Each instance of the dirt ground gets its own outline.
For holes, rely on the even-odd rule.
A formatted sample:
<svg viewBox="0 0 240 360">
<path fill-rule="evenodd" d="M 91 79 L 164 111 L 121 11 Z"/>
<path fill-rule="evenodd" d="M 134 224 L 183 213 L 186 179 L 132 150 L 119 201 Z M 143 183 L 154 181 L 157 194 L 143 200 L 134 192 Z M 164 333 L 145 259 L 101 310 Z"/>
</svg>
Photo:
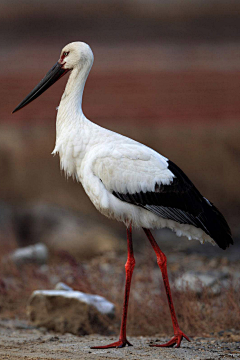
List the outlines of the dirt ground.
<svg viewBox="0 0 240 360">
<path fill-rule="evenodd" d="M 133 346 L 120 349 L 92 350 L 91 346 L 107 344 L 117 340 L 120 322 L 122 299 L 120 293 L 123 286 L 123 254 L 105 260 L 96 258 L 89 262 L 84 264 L 88 278 L 84 273 L 80 274 L 83 269 L 81 264 L 75 265 L 73 270 L 69 265 L 61 263 L 61 268 L 53 263 L 49 263 L 47 275 L 40 274 L 41 269 L 29 265 L 18 271 L 12 267 L 5 266 L 1 271 L 5 285 L 4 292 L 1 297 L 0 344 L 0 359 L 24 360 L 83 359 L 128 359 L 191 360 L 240 359 L 239 301 L 236 289 L 222 290 L 220 295 L 211 295 L 205 292 L 201 296 L 190 292 L 184 293 L 176 292 L 173 286 L 173 296 L 175 300 L 176 310 L 182 329 L 191 339 L 190 343 L 183 340 L 180 349 L 170 348 L 151 348 L 148 344 L 168 342 L 172 334 L 172 326 L 164 293 L 159 289 L 159 269 L 153 269 L 153 258 L 149 257 L 151 261 L 145 264 L 141 254 L 137 253 L 136 258 L 138 266 L 133 279 L 133 286 L 129 310 L 128 337 Z M 38 288 L 51 288 L 50 279 L 66 281 L 75 288 L 81 288 L 82 280 L 86 286 L 86 292 L 101 293 L 116 304 L 117 310 L 116 319 L 111 319 L 109 326 L 111 336 L 99 335 L 76 336 L 68 333 L 62 334 L 33 326 L 27 321 L 25 309 L 28 297 L 32 290 Z M 188 269 L 200 270 L 204 268 L 220 271 L 227 269 L 233 273 L 238 273 L 239 263 L 235 254 L 240 252 L 237 244 L 226 252 L 225 257 L 213 258 L 207 246 L 198 246 L 191 242 L 192 246 L 182 241 L 179 248 L 168 258 L 169 269 L 171 277 Z M 194 250 L 195 246 L 200 252 L 186 255 L 185 251 Z M 165 246 L 167 254 L 172 245 L 169 239 L 169 244 Z M 217 255 L 217 250 L 212 247 L 212 251 Z M 56 279 L 56 273 L 61 277 Z M 74 273 L 78 277 L 74 280 Z M 187 246 L 184 251 L 183 244 Z"/>
<path fill-rule="evenodd" d="M 205 338 L 193 338 L 190 343 L 183 341 L 181 349 L 169 348 L 152 348 L 148 346 L 152 342 L 160 342 L 168 340 L 162 337 L 130 337 L 129 339 L 134 346 L 121 349 L 94 350 L 89 347 L 99 344 L 105 344 L 114 341 L 116 337 L 110 337 L 94 335 L 79 337 L 69 334 L 61 335 L 45 331 L 44 329 L 38 329 L 28 326 L 25 322 L 11 321 L 0 321 L 0 356 L 2 360 L 10 359 L 13 360 L 35 360 L 39 359 L 50 360 L 57 359 L 61 360 L 90 359 L 122 359 L 126 358 L 131 359 L 152 359 L 166 360 L 171 359 L 178 360 L 191 360 L 240 359 L 240 334 L 228 334 L 224 339 L 217 339 L 213 337 Z M 232 341 L 233 339 L 238 341 Z"/>
</svg>

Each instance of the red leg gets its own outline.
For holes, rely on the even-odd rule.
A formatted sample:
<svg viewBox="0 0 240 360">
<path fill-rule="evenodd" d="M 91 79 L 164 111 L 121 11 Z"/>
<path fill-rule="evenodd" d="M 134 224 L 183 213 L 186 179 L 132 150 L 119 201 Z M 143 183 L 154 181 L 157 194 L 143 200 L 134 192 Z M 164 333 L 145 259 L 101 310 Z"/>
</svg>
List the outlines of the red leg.
<svg viewBox="0 0 240 360">
<path fill-rule="evenodd" d="M 169 306 L 173 325 L 174 332 L 174 336 L 170 341 L 165 344 L 159 345 L 151 345 L 149 346 L 162 347 L 171 347 L 175 345 L 175 343 L 177 348 L 180 347 L 181 342 L 183 338 L 183 337 L 189 341 L 190 341 L 188 337 L 180 330 L 175 312 L 171 294 L 167 271 L 167 259 L 164 253 L 161 251 L 149 229 L 147 229 L 143 228 L 143 229 L 149 240 L 156 254 L 157 258 L 157 262 L 160 269 L 161 270 L 165 288 Z"/>
<path fill-rule="evenodd" d="M 108 345 L 90 347 L 93 349 L 102 349 L 120 347 L 118 348 L 125 347 L 126 345 L 131 346 L 133 345 L 127 340 L 126 335 L 126 329 L 127 315 L 128 305 L 130 290 L 131 281 L 133 270 L 134 270 L 135 262 L 133 251 L 132 240 L 132 226 L 130 225 L 127 229 L 127 236 L 128 256 L 127 261 L 125 265 L 126 275 L 125 291 L 123 307 L 122 315 L 122 319 L 120 333 L 119 340 L 115 342 Z"/>
</svg>

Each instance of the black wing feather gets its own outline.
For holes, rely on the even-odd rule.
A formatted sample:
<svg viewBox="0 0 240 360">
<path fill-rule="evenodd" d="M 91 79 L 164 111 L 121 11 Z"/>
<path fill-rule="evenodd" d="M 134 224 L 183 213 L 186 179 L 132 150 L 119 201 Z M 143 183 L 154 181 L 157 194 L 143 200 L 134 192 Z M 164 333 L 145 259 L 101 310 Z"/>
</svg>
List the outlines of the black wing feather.
<svg viewBox="0 0 240 360">
<path fill-rule="evenodd" d="M 142 192 L 131 194 L 123 194 L 113 191 L 113 195 L 121 200 L 144 208 L 163 218 L 173 220 L 182 224 L 189 224 L 201 229 L 213 239 L 222 249 L 226 249 L 233 242 L 230 229 L 224 217 L 214 205 L 202 196 L 193 184 L 180 168 L 168 159 L 168 168 L 175 176 L 171 184 L 170 185 L 156 184 L 154 192 Z"/>
</svg>

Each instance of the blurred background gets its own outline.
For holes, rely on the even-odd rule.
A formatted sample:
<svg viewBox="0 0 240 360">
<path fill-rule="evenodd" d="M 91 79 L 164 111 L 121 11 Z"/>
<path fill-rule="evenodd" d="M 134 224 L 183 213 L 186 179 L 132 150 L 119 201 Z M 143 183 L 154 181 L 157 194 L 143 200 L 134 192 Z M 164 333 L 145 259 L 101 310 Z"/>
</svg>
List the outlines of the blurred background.
<svg viewBox="0 0 240 360">
<path fill-rule="evenodd" d="M 224 252 L 216 248 L 176 238 L 167 231 L 156 232 L 162 248 L 170 258 L 169 262 L 173 272 L 179 270 L 176 262 L 186 262 L 186 270 L 196 267 L 196 255 L 201 258 L 199 269 L 203 269 L 215 256 L 216 262 L 211 265 L 213 269 L 234 264 L 239 260 L 238 249 L 240 206 L 240 123 L 240 4 L 238 0 L 74 0 L 63 1 L 59 0 L 0 0 L 0 78 L 1 82 L 0 93 L 0 237 L 3 255 L 16 247 L 41 242 L 45 243 L 56 257 L 56 251 L 64 251 L 84 262 L 98 256 L 100 264 L 105 262 L 106 256 L 113 253 L 123 257 L 122 268 L 126 255 L 125 230 L 123 225 L 106 219 L 95 210 L 83 191 L 80 185 L 60 174 L 58 157 L 52 157 L 51 152 L 54 148 L 56 110 L 67 79 L 63 78 L 33 103 L 14 115 L 10 113 L 57 61 L 62 47 L 71 41 L 84 41 L 90 45 L 94 53 L 95 61 L 84 91 L 83 109 L 86 116 L 97 124 L 131 137 L 148 145 L 178 164 L 191 179 L 205 197 L 211 200 L 222 212 L 230 224 L 237 245 Z M 154 260 L 143 243 L 141 232 L 136 232 L 134 242 L 142 264 L 149 255 L 151 261 L 149 267 L 153 266 Z M 10 286 L 5 278 L 2 285 L 5 290 Z M 51 286 L 51 280 L 47 279 L 43 286 Z M 187 262 L 186 255 L 191 256 L 191 261 Z M 89 291 L 98 292 L 93 286 Z M 31 276 L 21 273 L 20 277 Z M 57 261 L 64 262 L 60 256 Z M 119 280 L 120 286 L 124 277 Z"/>
</svg>

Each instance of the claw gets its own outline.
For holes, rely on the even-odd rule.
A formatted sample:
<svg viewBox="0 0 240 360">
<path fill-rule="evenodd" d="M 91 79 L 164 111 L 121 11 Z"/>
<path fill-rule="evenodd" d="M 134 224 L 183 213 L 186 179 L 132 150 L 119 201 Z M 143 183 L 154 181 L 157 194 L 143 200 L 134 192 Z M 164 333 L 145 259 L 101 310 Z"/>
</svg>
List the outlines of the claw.
<svg viewBox="0 0 240 360">
<path fill-rule="evenodd" d="M 184 338 L 188 341 L 190 342 L 190 340 L 180 329 L 177 334 L 175 334 L 173 338 L 171 340 L 164 344 L 152 344 L 149 346 L 154 347 L 173 347 L 175 344 L 177 349 L 178 347 L 179 349 L 182 339 Z"/>
<path fill-rule="evenodd" d="M 126 345 L 130 346 L 134 346 L 126 339 L 124 340 L 120 340 L 116 342 L 106 345 L 100 346 L 96 346 L 90 348 L 92 349 L 99 349 L 116 348 L 122 348 L 126 346 Z"/>
</svg>

